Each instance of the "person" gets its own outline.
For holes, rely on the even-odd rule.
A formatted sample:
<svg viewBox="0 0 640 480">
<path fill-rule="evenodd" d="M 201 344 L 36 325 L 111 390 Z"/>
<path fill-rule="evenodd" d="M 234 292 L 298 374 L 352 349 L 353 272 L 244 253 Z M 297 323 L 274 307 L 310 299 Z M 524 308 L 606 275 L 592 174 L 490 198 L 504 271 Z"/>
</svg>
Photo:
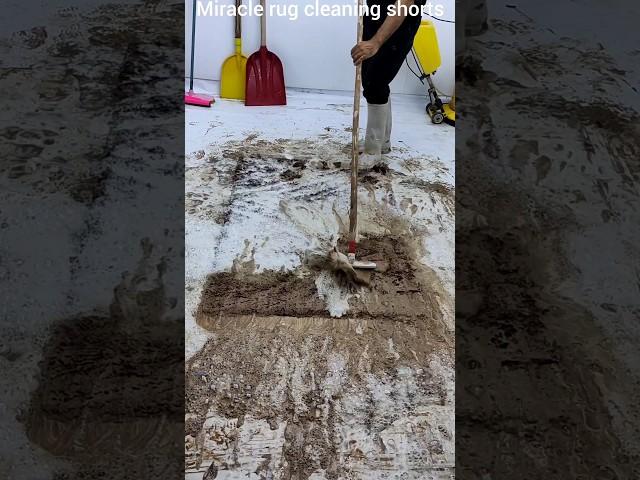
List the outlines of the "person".
<svg viewBox="0 0 640 480">
<path fill-rule="evenodd" d="M 354 65 L 362 64 L 362 79 L 363 95 L 367 102 L 367 124 L 364 144 L 361 150 L 362 154 L 360 162 L 364 168 L 369 168 L 384 161 L 382 154 L 390 153 L 391 147 L 390 141 L 392 122 L 390 95 L 390 84 L 396 76 L 412 46 L 422 18 L 418 7 L 424 5 L 424 0 L 367 0 L 370 14 L 363 17 L 363 39 L 351 49 L 351 54 Z M 394 14 L 389 16 L 389 5 L 395 5 Z M 373 15 L 375 4 L 379 8 L 380 15 Z M 418 6 L 410 8 L 413 4 Z"/>
</svg>

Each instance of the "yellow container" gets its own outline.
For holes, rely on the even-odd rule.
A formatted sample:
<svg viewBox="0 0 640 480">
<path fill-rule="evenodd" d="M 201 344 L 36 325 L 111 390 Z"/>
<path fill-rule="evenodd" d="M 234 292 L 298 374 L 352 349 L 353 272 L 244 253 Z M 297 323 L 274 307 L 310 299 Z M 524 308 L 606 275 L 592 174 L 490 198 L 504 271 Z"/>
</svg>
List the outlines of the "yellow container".
<svg viewBox="0 0 640 480">
<path fill-rule="evenodd" d="M 418 59 L 423 70 L 427 74 L 433 74 L 442 64 L 438 42 L 435 28 L 432 22 L 428 20 L 422 20 L 421 24 L 415 37 L 413 45 Z"/>
</svg>

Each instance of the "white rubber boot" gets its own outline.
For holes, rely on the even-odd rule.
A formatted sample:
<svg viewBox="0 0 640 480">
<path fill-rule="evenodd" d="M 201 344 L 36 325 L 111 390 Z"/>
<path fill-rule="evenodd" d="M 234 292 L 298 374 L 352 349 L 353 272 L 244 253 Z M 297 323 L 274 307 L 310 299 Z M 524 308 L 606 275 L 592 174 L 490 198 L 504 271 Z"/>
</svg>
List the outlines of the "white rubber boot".
<svg viewBox="0 0 640 480">
<path fill-rule="evenodd" d="M 363 152 L 359 160 L 359 164 L 361 168 L 371 168 L 377 164 L 382 162 L 382 149 L 385 138 L 387 126 L 388 108 L 389 102 L 385 104 L 368 104 L 367 109 L 367 125 Z"/>
<path fill-rule="evenodd" d="M 387 154 L 391 152 L 391 144 L 390 140 L 392 125 L 391 100 L 389 100 L 386 105 L 387 107 L 387 119 L 384 136 L 384 140 L 381 149 L 381 154 Z M 361 155 L 365 153 L 365 142 L 360 140 L 359 145 L 359 152 Z"/>
<path fill-rule="evenodd" d="M 392 117 L 391 102 L 390 98 L 386 105 L 387 107 L 387 118 L 385 132 L 384 140 L 381 153 L 386 154 L 390 153 L 391 149 L 391 143 Z"/>
</svg>

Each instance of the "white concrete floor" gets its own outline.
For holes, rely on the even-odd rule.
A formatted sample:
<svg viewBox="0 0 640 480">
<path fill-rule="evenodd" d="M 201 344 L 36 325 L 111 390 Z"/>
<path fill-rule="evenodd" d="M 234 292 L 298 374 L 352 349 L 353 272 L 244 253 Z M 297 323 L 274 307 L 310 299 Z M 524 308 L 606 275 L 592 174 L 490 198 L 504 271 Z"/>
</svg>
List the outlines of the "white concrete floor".
<svg viewBox="0 0 640 480">
<path fill-rule="evenodd" d="M 195 324 L 194 317 L 206 276 L 211 273 L 230 269 L 234 261 L 249 261 L 251 249 L 257 272 L 266 269 L 293 269 L 299 264 L 301 253 L 322 244 L 338 233 L 341 221 L 347 223 L 349 197 L 348 150 L 351 134 L 353 95 L 347 92 L 308 91 L 288 90 L 288 105 L 284 107 L 245 107 L 242 102 L 219 99 L 217 83 L 195 80 L 195 91 L 214 93 L 216 101 L 211 108 L 186 106 L 186 354 L 188 358 L 206 342 L 207 333 Z M 381 215 L 396 217 L 421 233 L 425 254 L 422 261 L 436 272 L 449 296 L 445 309 L 448 326 L 453 330 L 454 243 L 453 185 L 454 181 L 454 128 L 447 125 L 432 125 L 425 113 L 426 98 L 417 96 L 394 95 L 392 100 L 393 118 L 392 153 L 388 155 L 390 170 L 387 175 L 372 174 L 380 180 L 372 186 L 360 186 L 360 229 L 362 233 L 388 232 L 389 226 L 378 221 Z M 241 149 L 247 139 L 251 142 L 287 139 L 283 155 L 288 159 L 302 153 L 313 166 L 326 160 L 331 164 L 336 161 L 342 162 L 342 168 L 306 168 L 299 179 L 289 182 L 274 180 L 262 185 L 227 185 L 215 163 L 225 162 L 225 151 Z M 227 222 L 222 225 L 212 219 L 211 212 L 220 213 L 223 208 L 229 209 Z M 450 193 L 447 199 L 433 185 L 445 186 Z M 328 304 L 327 308 L 334 316 L 341 314 L 340 309 Z M 366 122 L 366 106 L 360 121 L 361 132 Z M 347 303 L 348 296 L 339 300 Z"/>
</svg>

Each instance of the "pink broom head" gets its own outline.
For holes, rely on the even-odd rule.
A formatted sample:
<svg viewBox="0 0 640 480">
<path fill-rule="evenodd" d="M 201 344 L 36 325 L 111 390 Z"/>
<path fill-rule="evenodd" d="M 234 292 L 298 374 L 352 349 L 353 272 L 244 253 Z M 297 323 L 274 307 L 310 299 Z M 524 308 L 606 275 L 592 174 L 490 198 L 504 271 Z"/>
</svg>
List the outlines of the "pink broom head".
<svg viewBox="0 0 640 480">
<path fill-rule="evenodd" d="M 191 90 L 185 93 L 184 100 L 185 104 L 190 105 L 199 106 L 210 107 L 211 105 L 215 101 L 213 97 L 208 95 L 195 93 Z"/>
</svg>

